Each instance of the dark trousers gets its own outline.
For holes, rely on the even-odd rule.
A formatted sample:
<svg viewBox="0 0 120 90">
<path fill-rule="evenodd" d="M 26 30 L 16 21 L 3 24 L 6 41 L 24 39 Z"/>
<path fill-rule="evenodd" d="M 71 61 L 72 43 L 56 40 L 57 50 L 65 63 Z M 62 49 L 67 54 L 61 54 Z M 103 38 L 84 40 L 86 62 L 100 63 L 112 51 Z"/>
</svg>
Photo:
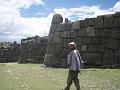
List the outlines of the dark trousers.
<svg viewBox="0 0 120 90">
<path fill-rule="evenodd" d="M 78 76 L 78 72 L 74 71 L 69 71 L 69 74 L 67 80 L 67 88 L 66 86 L 65 90 L 70 90 L 70 87 L 73 81 L 74 81 L 74 83 L 76 87 L 77 90 L 80 90 L 80 88 Z"/>
</svg>

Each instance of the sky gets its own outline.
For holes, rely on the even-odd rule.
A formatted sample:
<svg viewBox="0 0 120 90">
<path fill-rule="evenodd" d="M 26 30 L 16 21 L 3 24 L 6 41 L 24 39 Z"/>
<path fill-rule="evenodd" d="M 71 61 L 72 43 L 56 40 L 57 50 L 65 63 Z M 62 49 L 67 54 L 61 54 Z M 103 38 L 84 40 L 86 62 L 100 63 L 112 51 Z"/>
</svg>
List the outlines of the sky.
<svg viewBox="0 0 120 90">
<path fill-rule="evenodd" d="M 82 20 L 86 18 L 96 17 L 99 15 L 109 14 L 113 14 L 116 12 L 120 11 L 120 0 L 0 0 L 0 42 L 3 41 L 7 41 L 11 42 L 15 41 L 19 42 L 24 38 L 31 37 L 37 35 L 41 37 L 43 36 L 47 36 L 48 35 L 51 22 L 52 18 L 55 13 L 61 14 L 64 17 L 62 18 L 67 18 L 72 21 L 78 20 Z"/>
</svg>

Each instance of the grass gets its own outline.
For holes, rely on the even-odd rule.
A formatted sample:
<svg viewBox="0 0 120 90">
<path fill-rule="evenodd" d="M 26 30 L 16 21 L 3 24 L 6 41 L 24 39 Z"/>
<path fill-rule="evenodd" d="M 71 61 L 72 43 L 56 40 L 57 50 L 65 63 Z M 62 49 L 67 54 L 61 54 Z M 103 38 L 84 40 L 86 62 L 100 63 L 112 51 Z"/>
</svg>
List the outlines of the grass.
<svg viewBox="0 0 120 90">
<path fill-rule="evenodd" d="M 66 81 L 68 73 L 68 69 L 48 68 L 42 68 L 40 64 L 19 64 L 14 63 L 10 64 L 0 64 L 0 90 L 60 90 L 66 86 Z M 120 69 L 84 69 L 79 76 L 80 80 L 81 90 L 120 90 Z M 72 90 L 76 90 L 74 84 L 72 84 L 71 89 Z"/>
</svg>

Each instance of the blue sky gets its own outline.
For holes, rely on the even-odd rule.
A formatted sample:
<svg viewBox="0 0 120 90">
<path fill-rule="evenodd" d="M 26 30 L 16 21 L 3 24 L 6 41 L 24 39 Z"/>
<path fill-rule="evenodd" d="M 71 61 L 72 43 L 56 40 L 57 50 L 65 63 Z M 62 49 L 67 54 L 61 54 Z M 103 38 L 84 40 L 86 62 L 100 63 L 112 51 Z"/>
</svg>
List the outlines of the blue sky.
<svg viewBox="0 0 120 90">
<path fill-rule="evenodd" d="M 67 8 L 72 8 L 76 7 L 76 8 L 84 5 L 88 6 L 92 6 L 95 5 L 100 6 L 101 9 L 107 9 L 113 7 L 118 0 L 47 0 L 43 1 L 45 5 L 31 5 L 31 7 L 27 9 L 25 9 L 23 8 L 20 12 L 22 17 L 47 17 L 48 14 L 52 12 L 53 12 L 54 8 L 57 8 L 55 7 L 60 8 L 62 7 Z M 37 14 L 40 13 L 42 14 Z"/>
<path fill-rule="evenodd" d="M 72 21 L 83 19 L 87 18 L 96 17 L 99 15 L 110 14 L 112 14 L 118 11 L 120 11 L 120 0 L 0 0 L 0 41 L 16 41 L 21 42 L 19 41 L 23 38 L 31 37 L 37 35 L 41 36 L 46 36 L 48 35 L 51 22 L 53 14 L 58 13 L 62 15 L 64 17 L 62 18 L 67 18 L 71 20 Z"/>
</svg>

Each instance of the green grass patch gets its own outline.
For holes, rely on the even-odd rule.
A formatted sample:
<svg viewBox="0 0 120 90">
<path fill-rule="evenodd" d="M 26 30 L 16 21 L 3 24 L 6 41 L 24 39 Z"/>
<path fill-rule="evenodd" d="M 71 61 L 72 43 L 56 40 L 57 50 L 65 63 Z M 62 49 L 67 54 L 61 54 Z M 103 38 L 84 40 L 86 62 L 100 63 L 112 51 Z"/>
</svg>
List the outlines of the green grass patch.
<svg viewBox="0 0 120 90">
<path fill-rule="evenodd" d="M 44 68 L 39 64 L 18 64 L 14 63 L 16 64 L 0 64 L 0 90 L 60 90 L 66 86 L 66 81 L 68 73 L 68 69 L 52 68 Z M 80 82 L 81 90 L 120 90 L 120 69 L 84 69 L 79 76 Z M 74 84 L 72 84 L 71 89 L 72 90 L 76 90 Z"/>
</svg>

